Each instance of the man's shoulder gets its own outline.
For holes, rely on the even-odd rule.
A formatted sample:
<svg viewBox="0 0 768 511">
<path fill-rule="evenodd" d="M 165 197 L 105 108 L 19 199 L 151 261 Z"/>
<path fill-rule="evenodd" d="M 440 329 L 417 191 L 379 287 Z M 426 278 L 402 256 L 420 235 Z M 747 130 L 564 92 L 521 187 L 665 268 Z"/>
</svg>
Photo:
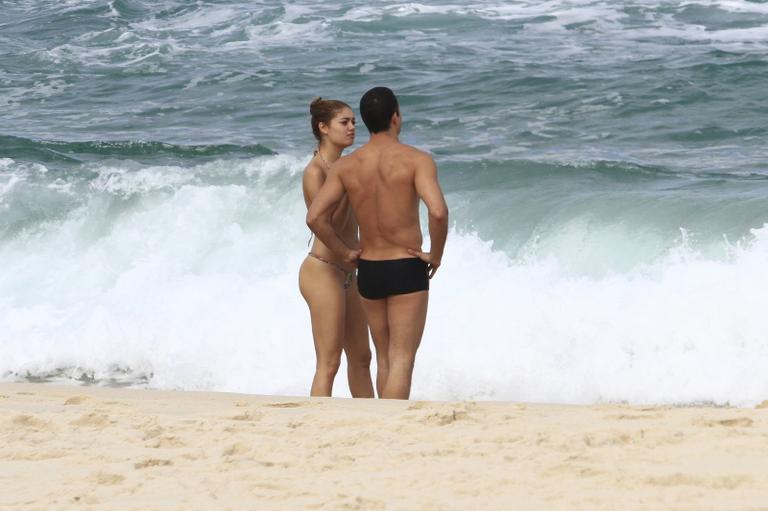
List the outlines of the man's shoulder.
<svg viewBox="0 0 768 511">
<path fill-rule="evenodd" d="M 364 149 L 364 146 L 354 150 L 346 155 L 343 155 L 336 161 L 347 164 L 359 158 L 361 150 Z"/>
<path fill-rule="evenodd" d="M 407 144 L 400 143 L 398 148 L 400 160 L 406 162 L 406 165 L 410 167 L 415 172 L 418 168 L 430 167 L 434 165 L 434 160 L 431 154 L 426 151 Z"/>
<path fill-rule="evenodd" d="M 360 156 L 360 148 L 359 148 L 346 155 L 341 156 L 333 165 L 336 170 L 342 172 L 350 168 L 352 168 L 358 163 Z"/>
<path fill-rule="evenodd" d="M 419 162 L 427 160 L 433 160 L 432 155 L 426 151 L 404 143 L 400 143 L 398 149 L 402 152 L 403 156 L 405 156 L 415 161 Z"/>
</svg>

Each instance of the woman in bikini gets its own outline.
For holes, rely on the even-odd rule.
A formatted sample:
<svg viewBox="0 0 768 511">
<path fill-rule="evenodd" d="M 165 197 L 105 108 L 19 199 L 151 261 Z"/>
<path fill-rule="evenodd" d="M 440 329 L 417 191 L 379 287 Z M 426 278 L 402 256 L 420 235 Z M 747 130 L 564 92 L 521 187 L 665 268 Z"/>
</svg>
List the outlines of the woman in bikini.
<svg viewBox="0 0 768 511">
<path fill-rule="evenodd" d="M 310 252 L 301 265 L 299 273 L 299 287 L 302 295 L 309 307 L 316 355 L 316 369 L 311 388 L 310 396 L 330 396 L 334 379 L 339 367 L 342 349 L 346 353 L 350 391 L 353 397 L 374 397 L 370 372 L 371 352 L 369 344 L 368 328 L 358 292 L 353 269 L 345 267 L 334 253 L 318 239 L 314 239 Z M 318 148 L 303 173 L 303 193 L 307 208 L 324 182 L 331 165 L 340 157 L 343 150 L 354 143 L 355 119 L 351 107 L 340 101 L 317 98 L 310 104 L 311 124 L 313 133 L 318 142 Z M 356 248 L 359 244 L 357 232 L 358 226 L 346 196 L 332 215 L 332 223 L 338 235 L 348 246 Z"/>
</svg>

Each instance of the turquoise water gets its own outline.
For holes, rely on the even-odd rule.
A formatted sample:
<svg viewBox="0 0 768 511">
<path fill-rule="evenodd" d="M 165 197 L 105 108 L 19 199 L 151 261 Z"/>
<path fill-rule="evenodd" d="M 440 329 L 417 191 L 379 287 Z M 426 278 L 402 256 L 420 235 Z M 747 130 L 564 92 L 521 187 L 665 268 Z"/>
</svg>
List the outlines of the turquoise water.
<svg viewBox="0 0 768 511">
<path fill-rule="evenodd" d="M 307 245 L 299 178 L 313 145 L 307 104 L 317 95 L 345 100 L 356 109 L 359 96 L 371 86 L 388 85 L 398 94 L 404 117 L 403 140 L 433 153 L 451 210 L 452 229 L 444 266 L 437 280 L 423 354 L 424 365 L 440 368 L 417 376 L 415 390 L 430 398 L 486 397 L 580 402 L 602 400 L 747 402 L 767 394 L 768 334 L 757 307 L 768 299 L 768 161 L 765 90 L 768 79 L 768 3 L 744 1 L 573 2 L 341 2 L 331 6 L 318 2 L 38 1 L 0 2 L 0 301 L 0 339 L 7 355 L 0 365 L 6 377 L 114 378 L 166 387 L 302 393 L 313 363 L 306 310 L 295 288 L 295 273 Z M 467 339 L 491 339 L 479 353 L 468 356 Z M 360 122 L 357 146 L 368 138 Z"/>
</svg>

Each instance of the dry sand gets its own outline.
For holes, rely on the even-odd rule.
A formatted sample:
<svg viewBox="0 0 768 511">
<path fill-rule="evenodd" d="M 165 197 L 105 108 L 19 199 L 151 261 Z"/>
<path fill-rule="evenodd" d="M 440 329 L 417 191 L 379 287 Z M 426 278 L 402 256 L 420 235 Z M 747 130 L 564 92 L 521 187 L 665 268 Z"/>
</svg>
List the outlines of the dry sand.
<svg viewBox="0 0 768 511">
<path fill-rule="evenodd" d="M 602 510 L 768 510 L 768 406 L 754 409 L 698 407 L 562 406 L 487 402 L 450 403 L 268 397 L 222 393 L 175 392 L 11 383 L 0 385 L 0 510 L 300 510 L 304 509 L 361 510 Z"/>
</svg>

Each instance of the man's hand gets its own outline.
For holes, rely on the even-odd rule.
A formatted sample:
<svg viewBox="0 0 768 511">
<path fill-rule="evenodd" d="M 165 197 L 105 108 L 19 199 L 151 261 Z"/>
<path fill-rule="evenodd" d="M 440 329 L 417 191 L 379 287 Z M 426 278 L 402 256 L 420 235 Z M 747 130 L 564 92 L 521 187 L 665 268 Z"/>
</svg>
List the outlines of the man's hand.
<svg viewBox="0 0 768 511">
<path fill-rule="evenodd" d="M 433 277 L 440 265 L 441 261 L 433 259 L 433 256 L 429 253 L 408 249 L 409 254 L 417 257 L 428 264 L 427 268 L 429 273 L 429 280 Z"/>
<path fill-rule="evenodd" d="M 343 260 L 345 268 L 353 270 L 357 268 L 359 259 L 362 251 L 359 249 L 355 249 L 353 250 L 349 250 Z"/>
</svg>

